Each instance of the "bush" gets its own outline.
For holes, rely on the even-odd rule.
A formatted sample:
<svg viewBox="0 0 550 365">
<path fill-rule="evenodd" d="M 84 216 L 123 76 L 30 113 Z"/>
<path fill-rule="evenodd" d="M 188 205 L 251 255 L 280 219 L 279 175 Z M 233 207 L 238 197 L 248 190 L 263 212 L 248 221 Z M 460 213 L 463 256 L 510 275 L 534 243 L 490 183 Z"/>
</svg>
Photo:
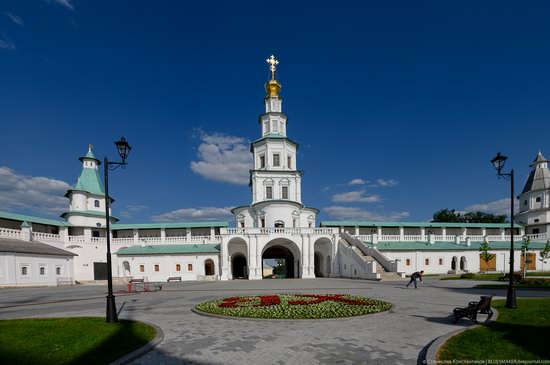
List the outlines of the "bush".
<svg viewBox="0 0 550 365">
<path fill-rule="evenodd" d="M 550 281 L 549 279 L 537 278 L 527 278 L 520 280 L 517 285 L 534 286 L 550 286 Z"/>
<path fill-rule="evenodd" d="M 460 278 L 463 279 L 473 279 L 475 278 L 475 274 L 473 273 L 468 273 L 464 274 L 461 274 Z"/>
</svg>

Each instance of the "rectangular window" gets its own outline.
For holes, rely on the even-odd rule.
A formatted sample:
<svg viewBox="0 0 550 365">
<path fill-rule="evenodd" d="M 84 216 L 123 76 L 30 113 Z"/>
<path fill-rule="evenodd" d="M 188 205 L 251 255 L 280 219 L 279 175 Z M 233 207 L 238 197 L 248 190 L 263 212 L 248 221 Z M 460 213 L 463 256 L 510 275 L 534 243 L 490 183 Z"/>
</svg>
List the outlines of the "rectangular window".
<svg viewBox="0 0 550 365">
<path fill-rule="evenodd" d="M 156 264 L 154 266 L 154 270 L 155 272 L 159 272 L 160 270 L 160 265 Z"/>
<path fill-rule="evenodd" d="M 526 200 L 524 200 L 524 205 L 527 205 L 528 203 L 528 201 Z"/>
<path fill-rule="evenodd" d="M 278 154 L 273 154 L 273 166 L 278 167 L 280 166 L 280 155 Z"/>
<path fill-rule="evenodd" d="M 46 274 L 46 267 L 44 266 L 40 266 L 39 270 L 40 276 L 45 276 Z"/>
<path fill-rule="evenodd" d="M 282 189 L 282 199 L 288 199 L 288 188 L 287 186 L 283 186 Z"/>
<path fill-rule="evenodd" d="M 444 262 L 443 258 L 439 258 L 439 264 L 441 267 L 444 263 Z"/>
<path fill-rule="evenodd" d="M 266 189 L 266 199 L 273 199 L 273 188 L 271 186 L 267 186 Z"/>
<path fill-rule="evenodd" d="M 21 276 L 26 276 L 30 275 L 30 273 L 29 266 L 22 266 L 21 269 Z"/>
<path fill-rule="evenodd" d="M 405 261 L 405 265 L 408 266 L 412 265 L 411 264 L 411 260 L 410 259 L 406 259 Z"/>
<path fill-rule="evenodd" d="M 275 120 L 273 122 L 273 130 L 274 132 L 278 132 L 278 122 L 279 121 Z"/>
<path fill-rule="evenodd" d="M 180 264 L 176 264 L 176 272 L 180 272 L 181 270 L 181 265 Z"/>
<path fill-rule="evenodd" d="M 60 275 L 62 274 L 62 270 L 61 266 L 56 266 L 56 275 Z"/>
<path fill-rule="evenodd" d="M 267 134 L 270 130 L 270 128 L 269 121 L 266 121 L 265 123 L 264 121 L 265 131 Z"/>
<path fill-rule="evenodd" d="M 261 220 L 261 227 L 264 228 L 265 228 L 265 220 L 263 217 Z"/>
<path fill-rule="evenodd" d="M 287 156 L 287 167 L 290 169 L 292 169 L 292 160 L 291 156 Z"/>
<path fill-rule="evenodd" d="M 265 156 L 263 155 L 261 156 L 260 157 L 260 168 L 265 168 Z"/>
<path fill-rule="evenodd" d="M 541 202 L 541 197 L 536 197 L 536 202 Z"/>
<path fill-rule="evenodd" d="M 192 264 L 188 264 L 188 271 L 193 271 L 193 265 Z"/>
<path fill-rule="evenodd" d="M 145 265 L 141 264 L 140 266 L 139 264 L 139 272 L 144 272 L 145 270 Z"/>
<path fill-rule="evenodd" d="M 98 231 L 92 231 L 92 237 L 99 238 L 100 236 L 100 232 Z"/>
<path fill-rule="evenodd" d="M 430 260 L 426 258 L 425 261 L 425 266 L 429 266 L 430 264 Z"/>
</svg>

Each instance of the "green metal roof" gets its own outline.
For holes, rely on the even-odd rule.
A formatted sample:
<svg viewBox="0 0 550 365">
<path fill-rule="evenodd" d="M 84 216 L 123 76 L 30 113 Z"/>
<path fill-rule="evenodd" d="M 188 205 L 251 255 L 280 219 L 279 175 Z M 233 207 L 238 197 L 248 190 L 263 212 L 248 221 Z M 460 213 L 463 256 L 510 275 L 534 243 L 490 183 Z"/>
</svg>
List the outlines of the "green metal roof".
<svg viewBox="0 0 550 365">
<path fill-rule="evenodd" d="M 253 150 L 253 146 L 258 143 L 265 140 L 270 139 L 284 139 L 293 144 L 298 148 L 299 144 L 296 142 L 292 140 L 287 137 L 277 133 L 269 133 L 256 140 L 251 143 L 251 153 Z"/>
<path fill-rule="evenodd" d="M 92 151 L 91 146 L 90 146 L 86 155 L 82 157 L 81 157 L 78 159 L 82 162 L 85 159 L 92 159 L 96 161 L 99 166 L 101 163 L 94 155 Z"/>
<path fill-rule="evenodd" d="M 136 245 L 121 249 L 115 254 L 120 255 L 148 255 L 171 254 L 185 254 L 208 253 L 220 254 L 220 244 L 173 244 L 171 245 L 145 245 L 147 246 Z"/>
<path fill-rule="evenodd" d="M 96 168 L 88 168 L 84 167 L 80 175 L 74 188 L 74 190 L 78 190 L 87 192 L 92 194 L 99 195 L 105 195 L 103 187 L 101 183 L 99 172 Z"/>
<path fill-rule="evenodd" d="M 116 224 L 112 226 L 112 230 L 138 229 L 159 229 L 163 228 L 167 229 L 188 228 L 208 228 L 213 227 L 215 228 L 228 227 L 228 222 L 189 222 L 187 223 L 156 223 L 134 224 Z"/>
<path fill-rule="evenodd" d="M 0 218 L 24 222 L 24 221 L 32 223 L 48 225 L 59 226 L 71 226 L 66 222 L 56 220 L 37 217 L 27 215 L 11 213 L 9 212 L 0 211 Z"/>
<path fill-rule="evenodd" d="M 458 244 L 450 242 L 437 242 L 433 244 L 430 244 L 426 242 L 414 241 L 408 241 L 406 242 L 379 242 L 375 247 L 380 251 L 461 251 L 466 250 L 479 251 L 480 242 L 472 242 L 470 246 L 466 246 L 464 243 Z M 502 241 L 490 241 L 489 246 L 491 250 L 510 250 L 510 242 Z M 546 244 L 542 242 L 531 242 L 530 249 L 543 249 Z M 514 249 L 521 250 L 521 242 L 514 242 Z M 365 243 L 369 248 L 374 246 L 370 243 Z"/>
<path fill-rule="evenodd" d="M 357 226 L 360 227 L 419 227 L 430 228 L 428 227 L 441 228 L 443 227 L 448 228 L 510 228 L 510 223 L 463 223 L 441 222 L 387 222 L 365 221 L 321 221 L 319 226 L 326 227 Z M 514 228 L 522 228 L 522 226 L 518 224 L 514 224 Z"/>
</svg>

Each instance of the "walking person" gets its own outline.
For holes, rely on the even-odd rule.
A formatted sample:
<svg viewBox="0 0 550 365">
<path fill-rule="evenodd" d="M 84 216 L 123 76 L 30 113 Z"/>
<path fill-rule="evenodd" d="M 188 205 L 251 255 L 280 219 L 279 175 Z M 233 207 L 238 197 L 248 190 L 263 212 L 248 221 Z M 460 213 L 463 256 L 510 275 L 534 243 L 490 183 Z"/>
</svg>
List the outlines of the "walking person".
<svg viewBox="0 0 550 365">
<path fill-rule="evenodd" d="M 419 271 L 421 272 L 415 272 L 411 275 L 409 283 L 405 286 L 408 288 L 411 283 L 415 283 L 414 284 L 415 289 L 417 289 L 417 279 L 419 279 L 422 284 L 423 282 L 423 275 L 424 271 Z"/>
</svg>

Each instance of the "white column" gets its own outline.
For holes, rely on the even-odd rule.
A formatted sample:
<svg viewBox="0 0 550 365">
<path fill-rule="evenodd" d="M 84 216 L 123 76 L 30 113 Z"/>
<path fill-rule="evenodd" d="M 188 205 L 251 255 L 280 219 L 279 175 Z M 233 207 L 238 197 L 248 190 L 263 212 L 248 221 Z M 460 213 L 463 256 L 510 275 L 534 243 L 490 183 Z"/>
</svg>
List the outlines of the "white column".
<svg viewBox="0 0 550 365">
<path fill-rule="evenodd" d="M 504 228 L 500 228 L 500 230 L 501 240 L 504 241 L 505 239 L 505 230 Z"/>
<path fill-rule="evenodd" d="M 360 233 L 359 234 L 360 230 L 359 232 L 359 227 L 357 226 L 355 226 L 355 234 L 357 237 Z"/>
<path fill-rule="evenodd" d="M 482 236 L 486 236 L 487 234 L 487 232 L 486 227 L 483 227 L 481 228 Z"/>
<path fill-rule="evenodd" d="M 165 243 L 166 241 L 166 233 L 165 228 L 162 228 L 160 229 L 161 243 Z"/>
<path fill-rule="evenodd" d="M 424 227 L 421 227 L 421 240 L 424 241 L 425 241 L 425 239 L 426 231 Z"/>
<path fill-rule="evenodd" d="M 377 235 L 380 237 L 382 234 L 382 229 L 381 227 L 377 227 Z"/>
<path fill-rule="evenodd" d="M 84 228 L 84 238 L 85 242 L 91 242 L 91 228 Z"/>
<path fill-rule="evenodd" d="M 447 240 L 447 236 L 446 227 L 442 227 L 442 233 L 444 242 L 445 241 Z"/>
<path fill-rule="evenodd" d="M 222 235 L 222 240 L 220 245 L 221 257 L 221 270 L 220 279 L 223 280 L 228 280 L 229 278 L 229 269 L 228 244 L 228 239 L 226 243 L 226 241 Z"/>
<path fill-rule="evenodd" d="M 257 236 L 249 236 L 251 235 L 247 236 L 248 240 L 249 256 L 248 260 L 249 270 L 249 280 L 254 280 L 261 279 L 261 275 L 260 277 L 258 277 L 257 272 L 257 257 L 256 253 L 257 245 Z"/>
<path fill-rule="evenodd" d="M 331 261 L 332 259 L 331 268 L 331 277 L 338 277 L 340 276 L 339 269 L 339 263 L 338 259 L 339 249 L 338 245 L 339 235 L 335 234 L 332 237 L 332 250 Z"/>
<path fill-rule="evenodd" d="M 138 244 L 139 242 L 139 233 L 138 229 L 135 229 L 134 227 L 133 232 L 133 240 L 134 244 Z"/>
<path fill-rule="evenodd" d="M 309 247 L 308 243 L 306 239 L 306 235 L 301 235 L 301 240 L 302 240 L 301 244 L 302 258 L 301 257 L 302 263 L 302 276 L 300 277 L 304 278 L 309 277 Z"/>
<path fill-rule="evenodd" d="M 214 227 L 211 227 L 210 230 L 210 238 L 212 242 L 215 240 L 215 231 Z"/>
<path fill-rule="evenodd" d="M 61 238 L 62 242 L 68 243 L 69 241 L 69 232 L 68 227 L 60 227 L 59 230 L 60 240 Z"/>
<path fill-rule="evenodd" d="M 191 242 L 191 232 L 190 228 L 186 228 L 186 242 Z"/>
<path fill-rule="evenodd" d="M 308 233 L 307 238 L 309 249 L 309 275 L 310 279 L 315 277 L 314 264 L 315 264 L 314 257 L 314 242 L 311 238 L 311 234 L 310 236 Z"/>
<path fill-rule="evenodd" d="M 404 239 L 404 227 L 399 227 L 399 241 L 403 241 Z"/>
<path fill-rule="evenodd" d="M 467 229 L 468 228 L 464 227 L 462 229 L 462 235 L 464 240 L 466 239 L 467 235 Z"/>
</svg>

